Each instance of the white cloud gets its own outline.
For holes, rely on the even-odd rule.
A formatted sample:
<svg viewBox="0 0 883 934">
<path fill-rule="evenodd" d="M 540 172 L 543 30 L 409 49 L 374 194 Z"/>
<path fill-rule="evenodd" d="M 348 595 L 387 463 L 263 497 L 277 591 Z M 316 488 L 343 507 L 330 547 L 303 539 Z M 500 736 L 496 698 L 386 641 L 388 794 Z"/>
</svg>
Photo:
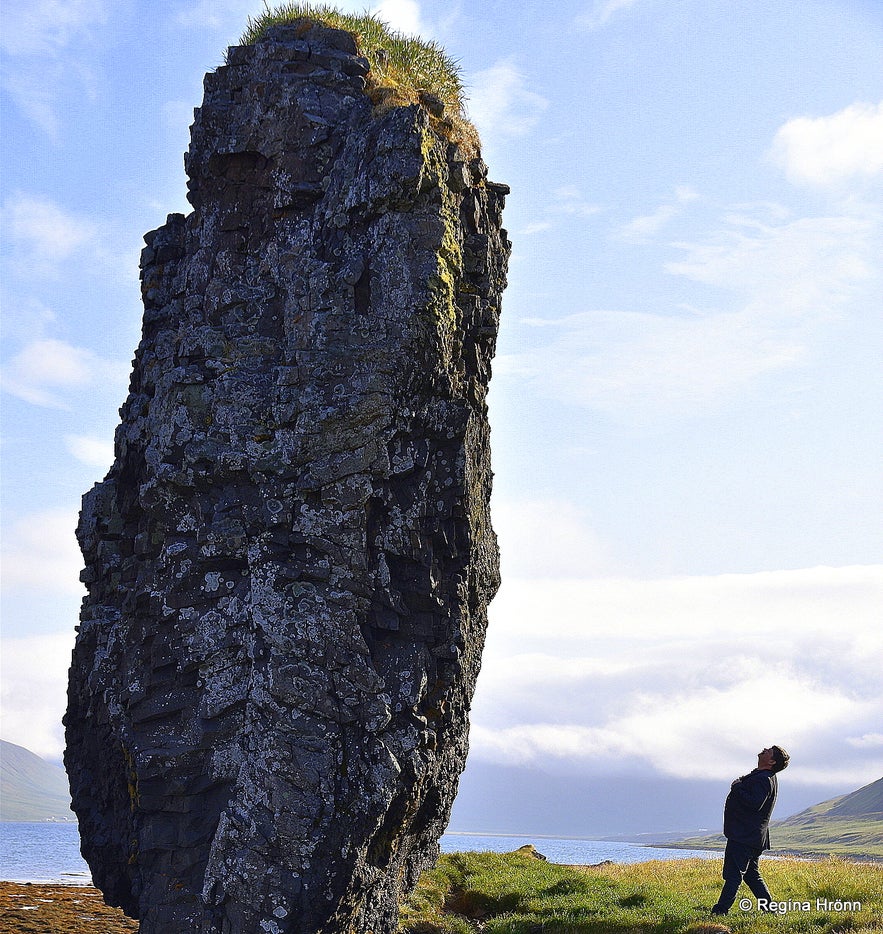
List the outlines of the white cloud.
<svg viewBox="0 0 883 934">
<path fill-rule="evenodd" d="M 846 741 L 849 745 L 861 748 L 879 748 L 883 749 L 883 733 L 867 733 L 858 737 L 848 737 Z"/>
<path fill-rule="evenodd" d="M 883 565 L 658 580 L 532 581 L 507 578 L 491 610 L 491 626 L 473 711 L 472 756 L 501 762 L 539 764 L 553 758 L 575 769 L 605 768 L 615 756 L 623 766 L 685 777 L 723 779 L 747 770 L 756 751 L 778 741 L 793 754 L 789 778 L 797 782 L 833 781 L 860 784 L 878 777 L 883 766 L 883 742 L 878 731 L 883 709 L 877 674 L 883 661 L 883 634 L 876 623 L 883 594 Z"/>
<path fill-rule="evenodd" d="M 683 203 L 687 203 L 697 200 L 701 197 L 698 192 L 690 186 L 681 184 L 675 187 L 675 197 L 678 202 Z"/>
<path fill-rule="evenodd" d="M 516 501 L 495 497 L 493 501 L 493 524 L 500 540 L 501 560 L 504 576 L 512 575 L 521 578 L 550 577 L 588 577 L 597 576 L 610 570 L 610 562 L 602 542 L 591 531 L 586 518 L 568 500 L 551 497 Z"/>
<path fill-rule="evenodd" d="M 94 277 L 111 278 L 114 283 L 125 283 L 128 291 L 138 280 L 138 257 L 140 248 L 129 231 L 116 230 L 106 219 L 101 225 L 92 217 L 69 211 L 51 198 L 16 191 L 6 200 L 2 209 L 2 224 L 6 237 L 3 264 L 6 278 L 24 296 L 16 301 L 34 303 L 30 295 L 36 278 L 55 280 L 71 275 L 73 263 L 78 264 L 78 271 Z"/>
<path fill-rule="evenodd" d="M 34 296 L 25 294 L 14 297 L 5 295 L 0 304 L 6 311 L 4 322 L 5 340 L 8 346 L 19 345 L 31 341 L 45 334 L 48 326 L 55 323 L 57 319 L 51 308 Z M 15 305 L 16 313 L 12 314 L 10 310 Z"/>
<path fill-rule="evenodd" d="M 468 113 L 484 138 L 507 138 L 525 135 L 531 131 L 548 105 L 548 101 L 539 94 L 527 88 L 525 78 L 511 59 L 499 61 L 489 68 L 469 76 L 467 83 Z"/>
<path fill-rule="evenodd" d="M 52 138 L 57 137 L 59 129 L 58 122 L 54 109 L 55 89 L 48 84 L 39 83 L 30 69 L 13 70 L 9 62 L 0 65 L 0 70 L 3 76 L 3 86 L 13 100 L 30 120 Z"/>
<path fill-rule="evenodd" d="M 87 465 L 102 468 L 107 468 L 113 463 L 114 457 L 113 439 L 84 435 L 65 435 L 65 442 L 71 454 L 80 462 Z"/>
<path fill-rule="evenodd" d="M 559 187 L 553 190 L 544 212 L 544 218 L 530 223 L 519 231 L 519 235 L 531 235 L 548 230 L 558 225 L 560 218 L 564 217 L 573 218 L 579 220 L 591 217 L 601 212 L 602 208 L 597 204 L 587 201 L 577 187 L 568 185 Z"/>
<path fill-rule="evenodd" d="M 643 313 L 600 310 L 578 314 L 552 322 L 526 321 L 537 328 L 537 337 L 524 352 L 500 357 L 495 365 L 500 377 L 514 376 L 522 383 L 530 382 L 543 395 L 605 412 L 623 420 L 642 424 L 663 417 L 678 417 L 696 413 L 748 384 L 761 374 L 791 366 L 803 359 L 803 344 L 790 330 L 754 311 L 727 314 L 666 316 Z"/>
<path fill-rule="evenodd" d="M 591 639 L 622 640 L 631 645 L 637 638 L 646 646 L 700 638 L 713 633 L 730 633 L 735 643 L 764 636 L 779 645 L 791 644 L 792 630 L 821 646 L 823 640 L 837 640 L 839 616 L 849 620 L 843 631 L 853 640 L 868 636 L 867 651 L 876 653 L 883 645 L 883 633 L 875 624 L 879 596 L 883 595 L 883 566 L 863 565 L 841 568 L 820 567 L 796 570 L 655 579 L 610 578 L 534 581 L 508 578 L 491 608 L 506 619 L 505 627 L 496 637 L 517 640 L 510 646 L 522 651 L 536 641 L 541 649 L 547 639 L 558 641 Z M 546 621 L 539 632 L 532 620 L 541 617 Z M 625 623 L 626 627 L 611 626 L 612 618 Z M 780 631 L 774 624 L 774 618 L 787 625 Z"/>
<path fill-rule="evenodd" d="M 675 244 L 686 254 L 684 260 L 665 264 L 668 272 L 744 294 L 773 308 L 783 307 L 787 315 L 821 310 L 830 303 L 838 304 L 849 297 L 853 284 L 873 276 L 875 229 L 873 221 L 846 216 L 810 217 L 777 224 L 770 224 L 742 216 L 729 215 L 726 228 L 703 242 Z"/>
<path fill-rule="evenodd" d="M 14 250 L 11 267 L 30 277 L 37 273 L 44 275 L 56 272 L 60 263 L 80 251 L 88 250 L 94 254 L 99 252 L 98 227 L 89 219 L 76 216 L 66 211 L 49 198 L 16 192 L 3 208 L 3 224 Z"/>
<path fill-rule="evenodd" d="M 56 339 L 40 339 L 25 346 L 12 361 L 4 375 L 4 388 L 27 401 L 44 405 L 60 405 L 60 400 L 48 392 L 48 388 L 63 388 L 82 387 L 91 381 L 93 354 L 84 348 L 78 348 Z"/>
<path fill-rule="evenodd" d="M 583 28 L 595 29 L 604 25 L 617 13 L 622 10 L 626 10 L 634 6 L 637 0 L 594 0 L 592 8 L 581 15 L 577 18 L 577 25 Z"/>
<path fill-rule="evenodd" d="M 179 5 L 175 14 L 175 20 L 178 25 L 188 28 L 223 30 L 239 27 L 240 34 L 243 30 L 248 16 L 257 16 L 261 12 L 252 0 L 196 0 Z"/>
<path fill-rule="evenodd" d="M 596 204 L 585 200 L 581 192 L 576 186 L 569 185 L 556 188 L 552 193 L 552 199 L 548 209 L 551 214 L 575 215 L 579 217 L 590 217 L 600 212 L 601 208 Z"/>
<path fill-rule="evenodd" d="M 25 747 L 46 759 L 60 759 L 64 748 L 63 728 L 61 722 L 66 706 L 67 677 L 75 633 L 71 632 L 16 638 L 4 638 L 0 664 L 2 671 L 0 698 L 2 705 L 2 734 L 4 739 Z"/>
<path fill-rule="evenodd" d="M 3 535 L 2 570 L 4 591 L 25 591 L 32 589 L 42 594 L 46 592 L 83 595 L 84 587 L 78 580 L 83 561 L 75 535 L 77 512 L 61 509 L 49 509 L 25 516 L 8 523 Z"/>
<path fill-rule="evenodd" d="M 489 759 L 509 765 L 514 764 L 520 765 L 541 762 L 548 758 L 579 760 L 588 757 L 608 758 L 613 757 L 620 759 L 629 752 L 626 746 L 628 738 L 624 736 L 617 736 L 613 731 L 600 728 L 590 728 L 573 724 L 527 724 L 497 730 L 488 729 L 478 724 L 473 725 L 470 732 L 471 754 L 477 759 Z"/>
<path fill-rule="evenodd" d="M 90 94 L 95 83 L 95 76 L 85 54 L 92 42 L 95 28 L 105 20 L 107 14 L 103 0 L 33 0 L 27 3 L 6 4 L 4 8 L 4 28 L 0 36 L 0 47 L 3 51 L 2 78 L 4 87 L 26 116 L 52 137 L 58 133 L 58 120 L 55 108 L 55 98 L 62 85 L 73 83 Z"/>
<path fill-rule="evenodd" d="M 879 229 L 871 220 L 847 216 L 818 217 L 771 221 L 765 208 L 755 218 L 744 212 L 729 215 L 720 230 L 693 242 L 675 244 L 684 258 L 664 265 L 667 272 L 685 280 L 683 306 L 690 310 L 667 314 L 606 310 L 588 311 L 557 319 L 523 319 L 528 331 L 519 352 L 498 357 L 495 367 L 502 380 L 512 376 L 546 397 L 603 411 L 625 421 L 639 423 L 699 413 L 738 393 L 749 392 L 761 377 L 804 365 L 826 351 L 824 342 L 838 314 L 864 314 L 864 297 L 870 302 L 880 241 Z M 697 310 L 688 282 L 719 288 L 720 306 Z M 709 303 L 708 293 L 701 293 L 701 301 Z"/>
<path fill-rule="evenodd" d="M 872 699 L 857 702 L 842 685 L 828 686 L 782 662 L 775 663 L 758 654 L 755 675 L 723 687 L 686 685 L 679 693 L 656 693 L 651 688 L 636 692 L 631 701 L 631 709 L 625 716 L 613 720 L 608 727 L 613 733 L 626 738 L 628 748 L 641 751 L 641 756 L 660 772 L 684 778 L 696 775 L 697 767 L 690 750 L 701 750 L 710 761 L 705 767 L 709 777 L 722 778 L 745 771 L 752 755 L 774 741 L 793 751 L 795 769 L 788 775 L 805 777 L 808 768 L 831 768 L 833 763 L 823 761 L 807 762 L 806 749 L 815 744 L 819 734 L 841 733 L 851 721 L 869 722 L 883 713 L 883 705 Z M 812 711 L 811 722 L 807 722 L 807 711 Z"/>
<path fill-rule="evenodd" d="M 381 0 L 370 9 L 375 13 L 392 28 L 408 35 L 415 35 L 426 34 L 428 30 L 422 20 L 420 6 L 415 0 Z"/>
<path fill-rule="evenodd" d="M 512 685 L 518 691 L 535 691 L 537 687 L 549 683 L 582 685 L 590 679 L 608 679 L 625 674 L 633 674 L 640 663 L 630 659 L 567 654 L 563 655 L 553 655 L 545 652 L 533 651 L 500 657 L 495 660 L 492 671 L 482 673 L 483 682 L 494 681 L 494 689 L 498 688 L 502 697 L 508 685 Z"/>
<path fill-rule="evenodd" d="M 55 339 L 41 338 L 26 345 L 4 368 L 1 388 L 27 402 L 44 407 L 65 409 L 70 407 L 70 395 L 91 386 L 100 385 L 110 382 L 123 384 L 127 373 L 127 367 L 104 360 L 90 350 Z"/>
<path fill-rule="evenodd" d="M 640 216 L 621 226 L 615 234 L 617 238 L 630 242 L 640 243 L 647 242 L 674 218 L 682 213 L 683 205 L 699 199 L 699 194 L 689 186 L 680 185 L 675 188 L 673 199 L 661 205 L 648 215 Z"/>
<path fill-rule="evenodd" d="M 519 231 L 520 235 L 528 236 L 543 232 L 552 228 L 552 223 L 548 221 L 539 221 L 537 222 L 532 222 Z"/>
<path fill-rule="evenodd" d="M 679 213 L 677 207 L 671 204 L 665 204 L 658 207 L 653 213 L 637 217 L 620 228 L 617 233 L 618 238 L 631 242 L 645 242 L 657 232 Z"/>
<path fill-rule="evenodd" d="M 867 103 L 855 103 L 831 115 L 817 118 L 803 117 L 788 121 L 776 133 L 771 152 L 772 159 L 783 168 L 792 183 L 829 188 L 883 174 L 883 101 L 876 105 Z"/>
<path fill-rule="evenodd" d="M 48 56 L 79 41 L 92 25 L 103 20 L 105 15 L 104 4 L 99 0 L 34 0 L 27 4 L 13 4 L 4 9 L 5 28 L 0 39 L 0 47 L 9 56 Z"/>
</svg>

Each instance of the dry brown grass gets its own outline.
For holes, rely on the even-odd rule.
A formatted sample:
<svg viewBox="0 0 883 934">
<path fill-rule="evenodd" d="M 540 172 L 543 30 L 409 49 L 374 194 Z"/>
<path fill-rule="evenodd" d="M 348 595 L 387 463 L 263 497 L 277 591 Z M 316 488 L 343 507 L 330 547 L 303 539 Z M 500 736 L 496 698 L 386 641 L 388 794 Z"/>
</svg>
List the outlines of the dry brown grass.
<svg viewBox="0 0 883 934">
<path fill-rule="evenodd" d="M 93 887 L 27 883 L 0 882 L 0 934 L 136 934 L 139 923 L 126 917 L 121 910 L 106 906 L 99 891 Z"/>
</svg>

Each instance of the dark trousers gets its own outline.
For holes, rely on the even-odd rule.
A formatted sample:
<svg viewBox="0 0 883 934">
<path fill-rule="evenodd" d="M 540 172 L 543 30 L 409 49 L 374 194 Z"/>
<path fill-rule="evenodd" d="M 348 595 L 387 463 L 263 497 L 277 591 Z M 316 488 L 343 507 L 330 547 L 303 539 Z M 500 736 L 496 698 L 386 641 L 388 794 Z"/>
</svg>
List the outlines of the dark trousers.
<svg viewBox="0 0 883 934">
<path fill-rule="evenodd" d="M 724 883 L 719 899 L 713 910 L 720 913 L 727 913 L 735 900 L 740 885 L 743 880 L 756 898 L 771 901 L 772 897 L 759 871 L 759 860 L 762 850 L 729 840 L 726 845 L 722 875 Z"/>
</svg>

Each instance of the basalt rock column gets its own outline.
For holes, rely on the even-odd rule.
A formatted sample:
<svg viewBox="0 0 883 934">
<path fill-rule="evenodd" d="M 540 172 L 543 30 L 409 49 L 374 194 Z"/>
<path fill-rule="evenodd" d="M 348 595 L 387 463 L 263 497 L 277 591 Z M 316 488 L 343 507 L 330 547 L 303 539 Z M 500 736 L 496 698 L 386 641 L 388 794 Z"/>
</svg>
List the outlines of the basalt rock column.
<svg viewBox="0 0 883 934">
<path fill-rule="evenodd" d="M 414 104 L 377 113 L 364 89 L 367 67 L 348 32 L 301 25 L 276 28 L 256 44 L 230 49 L 227 65 L 208 75 L 186 162 L 193 210 L 147 235 L 142 261 L 143 329 L 109 475 L 85 496 L 79 529 L 87 588 L 70 677 L 66 760 L 86 859 L 106 899 L 140 920 L 143 933 L 393 932 L 397 898 L 435 856 L 466 756 L 469 705 L 480 662 L 488 604 L 498 585 L 498 556 L 488 510 L 491 482 L 486 397 L 509 247 L 500 219 L 506 187 L 488 182 L 483 162 L 437 133 L 439 115 Z"/>
</svg>

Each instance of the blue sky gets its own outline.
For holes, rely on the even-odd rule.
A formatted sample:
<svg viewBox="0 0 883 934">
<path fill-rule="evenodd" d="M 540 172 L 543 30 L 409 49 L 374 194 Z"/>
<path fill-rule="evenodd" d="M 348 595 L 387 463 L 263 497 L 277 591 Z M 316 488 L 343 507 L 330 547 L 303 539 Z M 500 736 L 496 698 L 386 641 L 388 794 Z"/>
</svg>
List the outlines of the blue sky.
<svg viewBox="0 0 883 934">
<path fill-rule="evenodd" d="M 504 585 L 497 599 L 473 716 L 472 762 L 503 767 L 551 768 L 578 778 L 624 773 L 722 782 L 748 769 L 757 750 L 776 741 L 792 751 L 791 783 L 845 791 L 883 775 L 881 492 L 881 257 L 883 253 L 883 7 L 873 0 L 701 2 L 697 0 L 567 0 L 558 4 L 387 0 L 374 6 L 394 27 L 439 39 L 461 63 L 491 176 L 512 186 L 504 218 L 514 246 L 491 397 L 495 473 L 494 515 L 503 554 Z M 34 0 L 3 12 L 3 373 L 3 737 L 51 758 L 60 757 L 66 672 L 81 591 L 74 530 L 80 495 L 104 475 L 141 323 L 137 265 L 142 235 L 187 206 L 182 159 L 204 72 L 220 64 L 260 1 Z"/>
</svg>

